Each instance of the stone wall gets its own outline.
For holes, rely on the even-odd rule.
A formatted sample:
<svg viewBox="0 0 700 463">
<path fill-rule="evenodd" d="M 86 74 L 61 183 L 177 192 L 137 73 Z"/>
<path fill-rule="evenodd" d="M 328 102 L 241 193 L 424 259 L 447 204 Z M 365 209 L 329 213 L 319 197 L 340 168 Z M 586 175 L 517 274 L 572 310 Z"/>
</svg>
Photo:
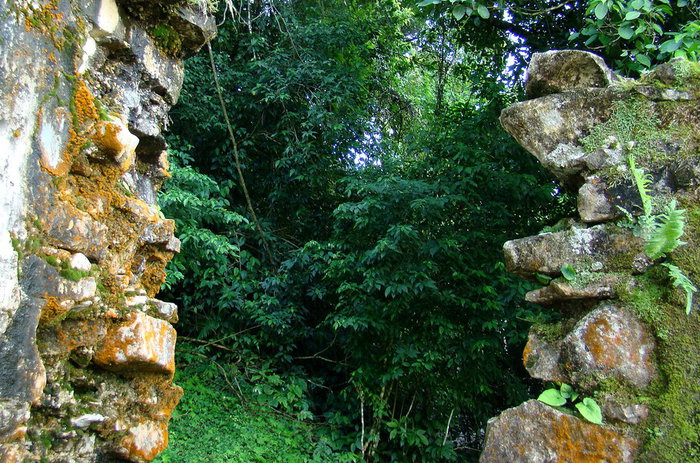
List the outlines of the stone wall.
<svg viewBox="0 0 700 463">
<path fill-rule="evenodd" d="M 213 19 L 192 1 L 86 0 L 0 0 L 0 460 L 4 462 L 35 462 L 150 461 L 167 445 L 167 423 L 183 391 L 173 385 L 176 306 L 155 298 L 164 279 L 164 267 L 179 246 L 172 221 L 161 217 L 154 194 L 169 173 L 162 130 L 168 126 L 168 109 L 176 102 L 183 79 L 182 57 L 197 50 L 216 33 Z"/>
<path fill-rule="evenodd" d="M 528 70 L 527 100 L 502 111 L 501 124 L 549 170 L 564 188 L 577 195 L 579 217 L 563 221 L 536 236 L 507 242 L 503 247 L 509 271 L 546 285 L 527 294 L 528 301 L 550 307 L 560 316 L 552 323 L 533 326 L 522 358 L 530 376 L 547 382 L 570 384 L 583 397 L 593 398 L 602 408 L 603 425 L 587 422 L 573 409 L 556 409 L 533 399 L 489 421 L 481 462 L 700 462 L 700 307 L 677 282 L 667 264 L 674 265 L 693 281 L 700 283 L 700 200 L 700 64 L 679 60 L 663 65 L 637 81 L 615 76 L 600 58 L 586 52 L 554 51 L 535 55 Z M 652 238 L 676 216 L 683 215 L 685 245 L 658 254 L 653 251 Z M 675 230 L 666 229 L 666 236 L 679 234 L 677 219 Z"/>
</svg>

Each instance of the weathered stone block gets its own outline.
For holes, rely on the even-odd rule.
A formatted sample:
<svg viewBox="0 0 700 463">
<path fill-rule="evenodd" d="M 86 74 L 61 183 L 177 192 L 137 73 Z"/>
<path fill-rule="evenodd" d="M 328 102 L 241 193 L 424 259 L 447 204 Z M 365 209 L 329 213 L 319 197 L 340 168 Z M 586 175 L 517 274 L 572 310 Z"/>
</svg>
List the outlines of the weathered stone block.
<svg viewBox="0 0 700 463">
<path fill-rule="evenodd" d="M 562 341 L 562 359 L 568 376 L 574 383 L 595 381 L 595 378 L 613 378 L 630 384 L 641 389 L 646 388 L 656 376 L 656 367 L 652 357 L 655 346 L 654 338 L 645 325 L 631 312 L 623 307 L 615 305 L 603 305 L 580 320 L 570 334 Z"/>
<path fill-rule="evenodd" d="M 485 448 L 480 459 L 480 463 L 539 463 L 550 462 L 583 463 L 594 462 L 605 463 L 630 463 L 634 461 L 639 445 L 637 441 L 612 427 L 596 425 L 557 410 L 536 400 L 531 400 L 517 407 L 509 409 L 489 421 L 487 426 Z"/>
<path fill-rule="evenodd" d="M 555 50 L 542 53 L 534 53 L 527 70 L 526 95 L 528 99 L 535 98 L 554 93 L 559 93 L 582 88 L 603 88 L 612 84 L 614 76 L 612 71 L 599 56 L 588 52 L 573 50 Z"/>
<path fill-rule="evenodd" d="M 165 321 L 154 318 L 139 312 L 131 313 L 126 322 L 117 325 L 109 329 L 102 344 L 93 357 L 94 363 L 106 369 L 128 374 L 136 374 L 146 372 L 160 373 L 170 375 L 174 374 L 174 353 L 176 333 L 173 327 Z"/>
<path fill-rule="evenodd" d="M 560 275 L 562 266 L 571 265 L 579 272 L 592 270 L 601 271 L 610 271 L 619 268 L 629 269 L 640 273 L 650 265 L 650 261 L 643 250 L 643 241 L 633 235 L 631 231 L 614 226 L 600 225 L 589 228 L 574 228 L 561 232 L 547 233 L 506 242 L 503 247 L 508 271 L 526 277 L 538 273 L 550 275 Z"/>
</svg>

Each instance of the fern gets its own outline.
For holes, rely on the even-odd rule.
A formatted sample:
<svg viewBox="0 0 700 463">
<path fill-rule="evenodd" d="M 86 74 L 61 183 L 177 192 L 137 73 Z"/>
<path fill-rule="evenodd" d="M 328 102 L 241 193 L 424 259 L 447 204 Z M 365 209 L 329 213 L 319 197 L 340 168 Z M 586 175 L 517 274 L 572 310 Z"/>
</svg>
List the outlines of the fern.
<svg viewBox="0 0 700 463">
<path fill-rule="evenodd" d="M 648 256 L 652 259 L 663 257 L 669 252 L 686 243 L 678 239 L 683 235 L 685 218 L 684 216 L 685 210 L 681 209 L 676 209 L 677 204 L 675 198 L 668 205 L 665 213 L 657 215 L 647 237 L 647 243 L 645 246 L 645 250 Z"/>
<path fill-rule="evenodd" d="M 693 296 L 697 289 L 692 282 L 682 271 L 679 267 L 669 263 L 662 263 L 662 265 L 668 269 L 671 278 L 674 286 L 682 288 L 686 294 L 686 313 L 690 314 L 693 302 Z"/>
<path fill-rule="evenodd" d="M 629 166 L 634 178 L 635 184 L 637 187 L 642 203 L 645 218 L 646 217 L 651 217 L 652 211 L 652 198 L 650 194 L 650 188 L 653 180 L 650 174 L 644 172 L 643 168 L 636 168 L 634 156 L 630 153 L 628 157 Z"/>
</svg>

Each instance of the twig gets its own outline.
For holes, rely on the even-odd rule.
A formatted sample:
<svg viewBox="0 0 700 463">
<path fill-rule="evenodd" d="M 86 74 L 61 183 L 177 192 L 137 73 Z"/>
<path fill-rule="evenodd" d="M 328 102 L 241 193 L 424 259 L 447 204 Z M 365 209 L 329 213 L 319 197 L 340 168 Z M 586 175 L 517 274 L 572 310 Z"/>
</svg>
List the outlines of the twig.
<svg viewBox="0 0 700 463">
<path fill-rule="evenodd" d="M 444 437 L 442 445 L 445 446 L 448 437 L 451 421 L 453 417 L 454 407 L 451 411 L 448 421 Z"/>
<path fill-rule="evenodd" d="M 242 171 L 236 139 L 226 108 L 218 77 L 218 75 L 210 42 L 207 42 L 207 47 L 216 90 L 219 98 L 220 104 L 225 121 L 232 144 L 236 170 L 247 205 L 262 241 L 263 246 L 273 266 L 277 268 L 277 264 L 271 251 L 269 245 L 254 209 Z"/>
</svg>

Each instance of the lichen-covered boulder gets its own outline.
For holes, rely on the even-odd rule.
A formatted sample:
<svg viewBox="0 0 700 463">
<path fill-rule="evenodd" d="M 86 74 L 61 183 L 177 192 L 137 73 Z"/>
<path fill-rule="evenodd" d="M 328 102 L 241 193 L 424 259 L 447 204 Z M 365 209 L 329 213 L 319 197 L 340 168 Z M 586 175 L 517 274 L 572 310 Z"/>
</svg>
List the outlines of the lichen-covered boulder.
<svg viewBox="0 0 700 463">
<path fill-rule="evenodd" d="M 594 88 L 605 88 L 612 84 L 614 77 L 612 70 L 606 65 L 602 58 L 592 53 L 575 50 L 555 50 L 542 53 L 534 53 L 528 66 L 526 84 L 526 96 L 529 100 L 550 94 L 559 93 L 577 89 Z"/>
<path fill-rule="evenodd" d="M 624 268 L 640 273 L 649 266 L 650 260 L 643 251 L 643 241 L 627 229 L 607 225 L 588 228 L 574 227 L 568 230 L 552 233 L 546 233 L 506 242 L 504 246 L 505 259 L 508 271 L 522 276 L 529 277 L 537 273 L 556 276 L 561 274 L 561 266 L 570 265 L 578 272 L 593 271 L 612 271 Z"/>
<path fill-rule="evenodd" d="M 613 428 L 594 424 L 555 409 L 538 401 L 531 400 L 517 407 L 506 410 L 497 417 L 491 419 L 487 425 L 485 449 L 480 458 L 480 463 L 542 463 L 546 462 L 577 463 L 632 463 L 637 453 L 638 445 L 636 440 Z"/>
</svg>

